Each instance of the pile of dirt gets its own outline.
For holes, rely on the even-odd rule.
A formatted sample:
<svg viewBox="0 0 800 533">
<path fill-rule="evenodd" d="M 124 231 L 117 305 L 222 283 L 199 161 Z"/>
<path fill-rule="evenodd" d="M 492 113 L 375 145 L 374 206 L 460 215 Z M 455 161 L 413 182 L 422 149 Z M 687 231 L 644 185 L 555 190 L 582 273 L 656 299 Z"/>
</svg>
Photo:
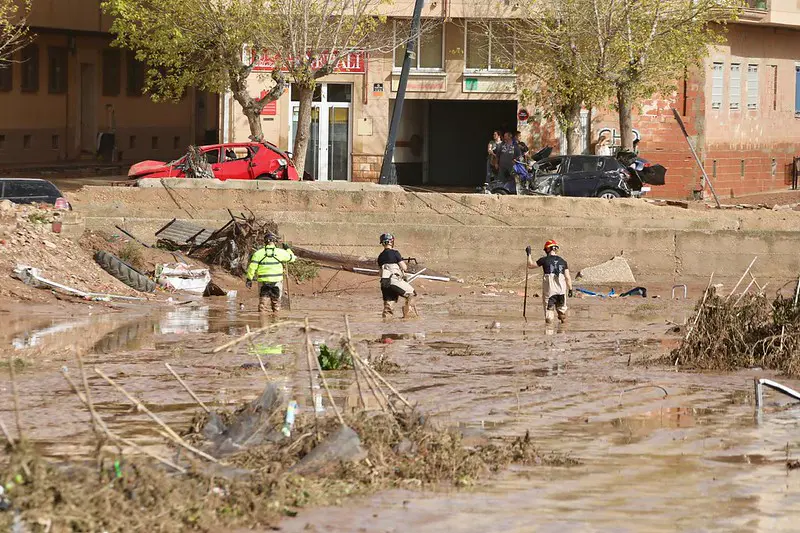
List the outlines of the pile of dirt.
<svg viewBox="0 0 800 533">
<path fill-rule="evenodd" d="M 727 297 L 718 296 L 712 287 L 707 296 L 697 306 L 694 317 L 689 320 L 690 327 L 681 345 L 670 354 L 670 363 L 702 370 L 720 370 L 729 371 L 744 368 L 759 367 L 779 371 L 789 377 L 800 377 L 800 306 L 795 305 L 793 300 L 779 295 L 773 300 L 762 294 Z"/>
<path fill-rule="evenodd" d="M 58 233 L 53 232 L 52 223 L 61 218 L 63 213 L 47 205 L 18 205 L 3 200 L 0 204 L 0 299 L 4 298 L 31 301 L 52 301 L 52 294 L 48 291 L 31 287 L 10 276 L 18 263 L 37 268 L 41 271 L 41 276 L 51 280 L 83 291 L 135 296 L 142 296 L 107 273 L 94 262 L 92 255 L 76 242 Z"/>
</svg>

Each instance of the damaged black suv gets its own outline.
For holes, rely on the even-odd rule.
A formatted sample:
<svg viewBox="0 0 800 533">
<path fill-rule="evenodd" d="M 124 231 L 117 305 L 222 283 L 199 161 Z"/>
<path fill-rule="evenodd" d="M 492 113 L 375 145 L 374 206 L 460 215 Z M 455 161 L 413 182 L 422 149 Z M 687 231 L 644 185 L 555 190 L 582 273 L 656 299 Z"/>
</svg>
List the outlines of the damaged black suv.
<svg viewBox="0 0 800 533">
<path fill-rule="evenodd" d="M 497 194 L 517 194 L 517 181 L 520 185 L 520 194 L 537 195 L 558 195 L 563 196 L 613 198 L 641 196 L 650 189 L 644 185 L 664 185 L 665 181 L 666 168 L 660 165 L 653 165 L 630 152 L 623 152 L 615 156 L 571 155 L 547 157 L 541 158 L 543 150 L 533 157 L 534 161 L 530 168 L 529 176 L 518 176 L 522 179 L 511 181 L 494 181 L 485 186 L 486 192 Z"/>
</svg>

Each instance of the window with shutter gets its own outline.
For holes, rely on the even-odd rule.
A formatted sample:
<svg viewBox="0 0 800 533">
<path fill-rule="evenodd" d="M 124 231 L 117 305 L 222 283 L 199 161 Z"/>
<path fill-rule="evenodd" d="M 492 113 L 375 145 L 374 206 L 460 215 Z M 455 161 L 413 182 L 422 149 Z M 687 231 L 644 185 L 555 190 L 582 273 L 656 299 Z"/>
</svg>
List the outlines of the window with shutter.
<svg viewBox="0 0 800 533">
<path fill-rule="evenodd" d="M 737 63 L 732 63 L 730 67 L 729 94 L 730 110 L 736 110 L 740 109 L 741 99 L 741 65 Z"/>
<path fill-rule="evenodd" d="M 751 64 L 748 65 L 747 80 L 747 109 L 758 109 L 759 93 L 758 65 Z"/>
<path fill-rule="evenodd" d="M 795 112 L 796 116 L 800 116 L 800 64 L 796 64 L 795 67 L 796 72 L 795 73 Z"/>
<path fill-rule="evenodd" d="M 720 109 L 722 104 L 723 96 L 723 63 L 719 62 L 714 62 L 712 65 L 712 89 L 711 93 L 712 97 L 711 105 L 712 109 Z"/>
</svg>

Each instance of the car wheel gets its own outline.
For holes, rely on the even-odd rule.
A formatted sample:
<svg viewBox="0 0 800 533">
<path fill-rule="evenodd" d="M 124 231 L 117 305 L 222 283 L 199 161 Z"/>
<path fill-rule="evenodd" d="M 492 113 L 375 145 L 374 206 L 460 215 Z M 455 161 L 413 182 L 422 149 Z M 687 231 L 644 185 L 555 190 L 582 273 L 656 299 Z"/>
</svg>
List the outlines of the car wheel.
<svg viewBox="0 0 800 533">
<path fill-rule="evenodd" d="M 128 286 L 138 291 L 148 293 L 154 292 L 156 286 L 152 280 L 117 257 L 105 251 L 97 251 L 94 256 L 94 260 L 108 273 Z"/>
<path fill-rule="evenodd" d="M 256 177 L 256 180 L 272 180 L 277 179 L 271 174 L 270 174 L 264 173 L 266 174 L 262 174 Z"/>
<path fill-rule="evenodd" d="M 597 196 L 600 198 L 609 199 L 620 198 L 621 194 L 618 192 L 612 189 L 607 189 L 599 192 Z"/>
<path fill-rule="evenodd" d="M 493 194 L 504 195 L 508 195 L 509 193 L 506 189 L 500 188 L 498 188 L 491 191 Z"/>
</svg>

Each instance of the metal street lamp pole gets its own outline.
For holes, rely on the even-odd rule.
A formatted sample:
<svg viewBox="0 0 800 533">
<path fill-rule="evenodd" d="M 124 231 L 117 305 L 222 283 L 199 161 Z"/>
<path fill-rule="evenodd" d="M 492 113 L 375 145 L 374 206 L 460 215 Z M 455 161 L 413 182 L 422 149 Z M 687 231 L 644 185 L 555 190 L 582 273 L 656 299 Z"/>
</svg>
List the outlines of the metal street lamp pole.
<svg viewBox="0 0 800 533">
<path fill-rule="evenodd" d="M 394 108 L 392 116 L 388 138 L 380 173 L 380 184 L 396 184 L 396 176 L 392 171 L 393 157 L 404 103 L 407 84 L 412 60 L 416 55 L 416 48 L 419 37 L 421 13 L 425 0 L 416 0 L 412 20 L 410 37 L 406 44 L 405 54 Z"/>
</svg>

